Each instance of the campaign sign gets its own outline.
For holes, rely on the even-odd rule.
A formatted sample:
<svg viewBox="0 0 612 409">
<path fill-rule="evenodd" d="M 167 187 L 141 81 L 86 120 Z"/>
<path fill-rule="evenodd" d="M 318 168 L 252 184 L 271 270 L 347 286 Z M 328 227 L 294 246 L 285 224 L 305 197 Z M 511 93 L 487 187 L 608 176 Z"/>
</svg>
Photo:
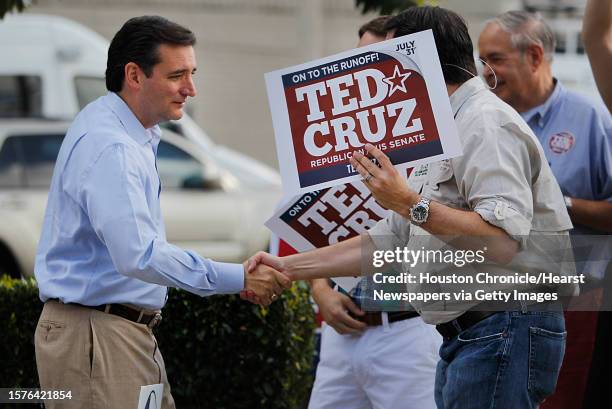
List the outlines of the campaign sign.
<svg viewBox="0 0 612 409">
<path fill-rule="evenodd" d="M 161 409 L 163 396 L 163 392 L 164 384 L 153 384 L 151 385 L 141 386 L 138 405 L 136 409 Z"/>
<path fill-rule="evenodd" d="M 461 155 L 461 148 L 431 29 L 353 50 L 297 66 L 265 74 L 284 191 L 288 194 L 302 194 L 361 179 L 349 161 L 355 151 L 365 152 L 364 145 L 369 142 L 381 149 L 400 170 L 418 165 Z"/>
<path fill-rule="evenodd" d="M 299 252 L 307 251 L 327 246 L 363 233 L 372 227 L 380 220 L 387 216 L 388 210 L 379 205 L 364 184 L 360 180 L 352 183 L 339 185 L 321 190 L 307 193 L 301 196 L 295 197 L 279 209 L 273 217 L 266 222 L 267 227 Z M 359 282 L 360 278 L 352 278 L 333 278 L 339 285 L 348 291 Z"/>
</svg>

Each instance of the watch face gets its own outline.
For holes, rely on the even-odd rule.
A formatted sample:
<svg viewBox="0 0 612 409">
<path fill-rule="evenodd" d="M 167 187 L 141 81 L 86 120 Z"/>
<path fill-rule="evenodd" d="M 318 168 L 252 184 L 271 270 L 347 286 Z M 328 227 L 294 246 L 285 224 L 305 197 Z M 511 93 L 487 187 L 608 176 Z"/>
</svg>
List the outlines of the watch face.
<svg viewBox="0 0 612 409">
<path fill-rule="evenodd" d="M 412 218 L 417 222 L 422 222 L 426 220 L 428 213 L 428 209 L 424 206 L 419 206 L 415 207 L 412 213 Z"/>
</svg>

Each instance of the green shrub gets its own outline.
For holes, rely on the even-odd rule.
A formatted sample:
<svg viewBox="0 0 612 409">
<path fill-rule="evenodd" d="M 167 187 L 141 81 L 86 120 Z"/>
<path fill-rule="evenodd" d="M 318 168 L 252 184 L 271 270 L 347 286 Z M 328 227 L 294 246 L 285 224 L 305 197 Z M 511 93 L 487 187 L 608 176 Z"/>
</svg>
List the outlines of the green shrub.
<svg viewBox="0 0 612 409">
<path fill-rule="evenodd" d="M 0 356 L 2 360 L 0 367 L 0 387 L 10 387 L 14 386 L 27 387 L 33 387 L 38 384 L 34 351 L 34 333 L 40 313 L 42 309 L 42 304 L 38 297 L 38 290 L 33 279 L 25 281 L 13 279 L 3 275 L 0 279 L 0 333 L 2 337 L 0 344 Z"/>
<path fill-rule="evenodd" d="M 155 331 L 178 408 L 250 409 L 255 408 L 296 408 L 306 399 L 312 383 L 310 366 L 313 352 L 314 319 L 307 288 L 302 284 L 296 284 L 267 309 L 240 300 L 237 296 L 218 296 L 202 298 L 183 291 L 171 289 L 167 303 L 163 311 L 163 322 Z M 3 363 L 0 367 L 0 387 L 30 387 L 38 385 L 33 342 L 33 336 L 42 305 L 38 298 L 38 291 L 34 281 L 20 281 L 3 277 L 0 281 L 0 334 L 4 334 L 0 349 Z"/>
</svg>

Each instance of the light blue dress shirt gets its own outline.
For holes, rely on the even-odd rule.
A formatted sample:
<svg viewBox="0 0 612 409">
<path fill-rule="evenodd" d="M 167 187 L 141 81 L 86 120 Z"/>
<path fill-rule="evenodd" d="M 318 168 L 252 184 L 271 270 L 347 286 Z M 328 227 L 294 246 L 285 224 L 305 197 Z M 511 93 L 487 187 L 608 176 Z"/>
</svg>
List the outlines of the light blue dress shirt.
<svg viewBox="0 0 612 409">
<path fill-rule="evenodd" d="M 521 114 L 532 129 L 540 141 L 550 165 L 564 195 L 577 198 L 599 201 L 612 201 L 612 117 L 604 105 L 567 89 L 556 79 L 555 87 L 550 97 L 541 105 Z M 583 235 L 598 235 L 604 233 L 576 223 L 571 231 L 577 247 L 582 247 L 588 242 L 596 246 L 591 249 L 587 259 L 577 263 L 578 271 L 586 273 L 589 277 L 597 280 L 603 278 L 610 259 L 608 241 L 593 240 Z"/>
<path fill-rule="evenodd" d="M 599 201 L 612 201 L 612 117 L 604 105 L 567 89 L 557 80 L 553 93 L 543 104 L 521 114 L 537 136 L 543 147 L 547 159 L 564 195 L 583 199 Z M 584 226 L 576 225 L 573 233 L 586 234 L 597 234 L 597 232 Z"/>
<path fill-rule="evenodd" d="M 146 130 L 124 101 L 116 94 L 110 93 L 88 105 L 79 113 L 67 133 L 58 156 L 51 184 L 41 237 L 36 257 L 35 272 L 42 302 L 55 297 L 66 303 L 77 303 L 85 305 L 100 305 L 110 303 L 126 303 L 148 309 L 159 309 L 164 305 L 168 287 L 181 288 L 202 296 L 240 292 L 244 283 L 243 265 L 215 262 L 190 251 L 181 249 L 167 242 L 160 206 L 159 194 L 161 186 L 156 167 L 156 153 L 161 131 L 158 126 Z"/>
</svg>

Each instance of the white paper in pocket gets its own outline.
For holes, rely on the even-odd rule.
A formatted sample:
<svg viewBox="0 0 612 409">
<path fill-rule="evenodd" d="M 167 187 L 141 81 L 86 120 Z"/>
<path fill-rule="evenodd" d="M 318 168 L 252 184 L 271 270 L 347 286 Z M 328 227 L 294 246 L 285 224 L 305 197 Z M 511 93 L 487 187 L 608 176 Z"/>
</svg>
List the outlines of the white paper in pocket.
<svg viewBox="0 0 612 409">
<path fill-rule="evenodd" d="M 161 409 L 163 393 L 163 384 L 154 384 L 150 385 L 141 386 L 141 387 L 138 405 L 137 409 Z"/>
</svg>

